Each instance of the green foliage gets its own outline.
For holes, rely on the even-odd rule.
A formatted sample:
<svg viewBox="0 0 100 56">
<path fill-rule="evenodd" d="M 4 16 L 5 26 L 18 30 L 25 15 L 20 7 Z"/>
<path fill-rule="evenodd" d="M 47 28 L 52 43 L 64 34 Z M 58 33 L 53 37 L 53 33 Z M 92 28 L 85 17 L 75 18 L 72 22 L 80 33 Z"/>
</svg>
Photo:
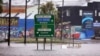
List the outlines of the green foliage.
<svg viewBox="0 0 100 56">
<path fill-rule="evenodd" d="M 1 0 L 0 0 L 0 12 L 1 14 L 3 9 L 2 8 L 3 1 Z"/>
<path fill-rule="evenodd" d="M 60 21 L 58 15 L 58 11 L 54 6 L 54 4 L 50 1 L 45 4 L 42 4 L 39 9 L 40 14 L 53 14 L 55 18 L 55 23 L 58 23 Z"/>
<path fill-rule="evenodd" d="M 4 1 L 0 0 L 0 4 L 3 3 L 3 2 Z"/>
</svg>

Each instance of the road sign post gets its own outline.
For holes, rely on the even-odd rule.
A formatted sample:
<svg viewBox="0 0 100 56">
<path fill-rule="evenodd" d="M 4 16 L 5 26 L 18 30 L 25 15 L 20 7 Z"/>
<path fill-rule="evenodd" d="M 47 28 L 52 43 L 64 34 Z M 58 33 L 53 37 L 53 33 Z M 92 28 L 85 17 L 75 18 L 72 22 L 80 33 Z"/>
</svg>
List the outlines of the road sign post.
<svg viewBox="0 0 100 56">
<path fill-rule="evenodd" d="M 54 27 L 55 23 L 54 25 L 55 20 L 54 22 L 54 16 L 52 15 L 40 14 L 36 14 L 38 15 L 35 15 L 34 19 L 35 17 L 35 27 L 34 32 L 35 36 L 37 39 L 40 38 L 44 38 L 44 43 L 46 40 L 46 38 L 50 38 L 52 41 L 52 37 L 54 37 Z M 38 41 L 37 43 L 37 48 L 38 48 Z M 50 43 L 52 44 L 52 42 Z M 43 44 L 45 45 L 45 43 Z M 45 46 L 44 47 L 45 50 Z M 53 45 L 51 45 L 51 46 L 52 46 Z M 52 50 L 52 49 L 51 48 L 51 50 Z M 37 50 L 38 50 L 38 49 L 37 49 Z"/>
</svg>

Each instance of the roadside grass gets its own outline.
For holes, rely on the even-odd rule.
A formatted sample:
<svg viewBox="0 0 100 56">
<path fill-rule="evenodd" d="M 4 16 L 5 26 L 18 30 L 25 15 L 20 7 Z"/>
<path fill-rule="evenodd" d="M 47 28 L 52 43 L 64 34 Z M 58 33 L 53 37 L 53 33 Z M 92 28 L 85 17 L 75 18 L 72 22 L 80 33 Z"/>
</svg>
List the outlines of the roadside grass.
<svg viewBox="0 0 100 56">
<path fill-rule="evenodd" d="M 11 43 L 12 42 L 19 43 L 24 43 L 24 38 L 10 38 Z M 27 39 L 26 37 L 26 42 L 29 43 L 36 43 L 36 41 L 37 43 L 36 38 L 32 38 L 28 37 Z M 56 38 L 52 38 L 52 42 L 55 43 L 62 43 L 62 40 Z M 44 41 L 44 39 L 43 38 L 39 38 L 38 41 L 39 43 L 43 43 Z M 46 38 L 46 43 L 50 43 L 51 41 L 51 39 L 50 38 Z"/>
</svg>

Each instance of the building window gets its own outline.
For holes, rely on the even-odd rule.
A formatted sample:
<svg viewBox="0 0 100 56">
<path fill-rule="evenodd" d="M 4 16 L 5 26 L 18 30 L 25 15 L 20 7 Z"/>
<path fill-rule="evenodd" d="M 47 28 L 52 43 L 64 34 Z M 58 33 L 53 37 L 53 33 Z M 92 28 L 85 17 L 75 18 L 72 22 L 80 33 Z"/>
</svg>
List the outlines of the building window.
<svg viewBox="0 0 100 56">
<path fill-rule="evenodd" d="M 82 15 L 83 10 L 79 10 L 79 16 L 83 16 Z"/>
<path fill-rule="evenodd" d="M 97 16 L 97 10 L 95 10 L 95 16 Z"/>
<path fill-rule="evenodd" d="M 70 10 L 66 10 L 66 16 L 70 16 Z"/>
<path fill-rule="evenodd" d="M 98 16 L 100 16 L 100 12 L 98 12 Z"/>
</svg>

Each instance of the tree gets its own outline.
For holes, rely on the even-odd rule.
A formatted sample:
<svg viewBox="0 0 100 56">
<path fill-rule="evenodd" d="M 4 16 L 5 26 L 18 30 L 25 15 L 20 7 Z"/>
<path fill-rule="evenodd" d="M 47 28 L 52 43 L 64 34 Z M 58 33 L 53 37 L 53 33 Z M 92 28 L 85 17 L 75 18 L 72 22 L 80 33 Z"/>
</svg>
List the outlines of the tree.
<svg viewBox="0 0 100 56">
<path fill-rule="evenodd" d="M 55 23 L 57 24 L 60 20 L 58 16 L 58 11 L 54 6 L 54 4 L 50 1 L 45 4 L 42 4 L 39 9 L 40 14 L 53 14 L 55 18 Z"/>
<path fill-rule="evenodd" d="M 0 1 L 0 12 L 1 14 L 3 10 L 2 7 L 3 1 L 1 0 Z"/>
</svg>

